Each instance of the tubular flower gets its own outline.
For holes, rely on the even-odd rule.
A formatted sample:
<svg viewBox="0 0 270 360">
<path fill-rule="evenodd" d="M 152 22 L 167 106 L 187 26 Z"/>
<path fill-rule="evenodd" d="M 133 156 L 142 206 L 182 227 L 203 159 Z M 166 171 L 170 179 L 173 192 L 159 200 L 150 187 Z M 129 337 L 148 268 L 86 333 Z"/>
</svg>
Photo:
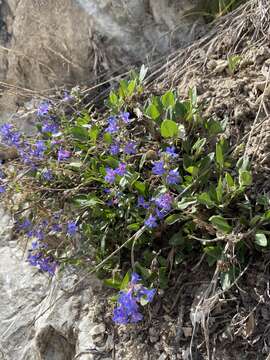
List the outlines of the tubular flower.
<svg viewBox="0 0 270 360">
<path fill-rule="evenodd" d="M 140 312 L 140 309 L 139 305 L 142 299 L 148 303 L 152 301 L 154 297 L 156 290 L 154 289 L 149 289 L 145 288 L 141 283 L 140 285 L 141 278 L 137 273 L 133 273 L 130 281 L 128 285 L 126 290 L 120 291 L 118 299 L 118 306 L 114 310 L 113 321 L 118 324 L 136 323 L 143 320 L 143 316 Z"/>
</svg>

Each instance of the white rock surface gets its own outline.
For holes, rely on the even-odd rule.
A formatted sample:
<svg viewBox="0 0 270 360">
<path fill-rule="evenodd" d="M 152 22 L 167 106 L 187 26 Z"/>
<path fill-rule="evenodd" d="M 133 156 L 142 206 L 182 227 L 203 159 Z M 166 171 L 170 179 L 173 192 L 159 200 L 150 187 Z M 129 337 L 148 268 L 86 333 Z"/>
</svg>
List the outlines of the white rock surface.
<svg viewBox="0 0 270 360">
<path fill-rule="evenodd" d="M 149 61 L 154 55 L 166 54 L 174 49 L 193 40 L 204 27 L 200 17 L 185 17 L 186 11 L 202 0 L 22 0 L 0 0 L 0 80 L 16 86 L 9 91 L 5 91 L 0 106 L 1 111 L 14 110 L 15 103 L 21 103 L 25 102 L 26 89 L 39 91 L 49 89 L 59 85 L 71 86 L 77 84 L 90 84 L 101 73 L 108 77 L 109 72 L 117 70 L 122 72 L 128 64 L 138 64 Z M 6 85 L 0 84 L 0 88 L 7 89 Z"/>
<path fill-rule="evenodd" d="M 89 349 L 96 349 L 92 336 L 105 332 L 105 325 L 95 323 L 94 318 L 94 309 L 97 302 L 95 295 L 100 293 L 101 285 L 94 277 L 86 276 L 85 281 L 79 282 L 80 277 L 73 271 L 66 270 L 63 274 L 57 274 L 53 280 L 38 272 L 24 261 L 22 251 L 18 248 L 16 240 L 12 240 L 11 226 L 12 222 L 10 218 L 1 208 L 0 211 L 0 325 L 0 360 L 73 360 L 77 353 L 79 360 L 94 360 L 96 351 L 89 353 Z"/>
</svg>

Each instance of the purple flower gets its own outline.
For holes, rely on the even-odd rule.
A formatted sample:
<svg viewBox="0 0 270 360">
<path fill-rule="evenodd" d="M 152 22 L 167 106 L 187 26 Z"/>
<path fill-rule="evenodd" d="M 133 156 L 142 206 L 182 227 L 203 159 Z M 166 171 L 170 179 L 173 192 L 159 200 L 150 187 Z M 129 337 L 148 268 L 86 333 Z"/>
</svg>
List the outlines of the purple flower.
<svg viewBox="0 0 270 360">
<path fill-rule="evenodd" d="M 39 261 L 42 257 L 42 253 L 38 252 L 40 253 L 36 253 L 32 255 L 31 253 L 29 254 L 27 259 L 30 264 L 31 265 L 33 266 L 37 266 Z"/>
<path fill-rule="evenodd" d="M 130 119 L 130 113 L 128 112 L 122 112 L 121 111 L 120 116 L 124 123 L 129 123 Z"/>
<path fill-rule="evenodd" d="M 153 165 L 152 171 L 154 175 L 163 175 L 165 173 L 164 162 L 165 161 L 158 161 L 154 162 L 154 167 Z"/>
<path fill-rule="evenodd" d="M 4 186 L 0 186 L 0 193 L 4 193 L 6 190 Z"/>
<path fill-rule="evenodd" d="M 2 141 L 9 145 L 19 147 L 21 144 L 21 135 L 20 133 L 15 131 L 12 124 L 4 123 L 6 124 L 1 125 L 0 128 L 0 134 L 2 138 Z"/>
<path fill-rule="evenodd" d="M 32 227 L 32 222 L 28 219 L 26 219 L 20 224 L 19 224 L 18 228 L 21 230 L 30 230 L 28 229 Z"/>
<path fill-rule="evenodd" d="M 149 207 L 149 205 L 145 200 L 143 196 L 139 196 L 138 199 L 138 206 L 144 208 L 144 209 L 148 209 Z"/>
<path fill-rule="evenodd" d="M 109 126 L 107 127 L 105 131 L 109 133 L 114 133 L 118 131 L 119 129 L 118 121 L 117 121 L 116 117 L 112 116 L 113 117 L 109 117 L 108 122 Z"/>
<path fill-rule="evenodd" d="M 116 174 L 120 176 L 124 176 L 126 173 L 126 164 L 124 163 L 120 163 L 118 167 L 115 171 Z"/>
<path fill-rule="evenodd" d="M 40 104 L 37 110 L 37 115 L 40 116 L 44 116 L 48 113 L 50 108 L 50 104 L 48 102 L 44 102 Z"/>
<path fill-rule="evenodd" d="M 178 156 L 178 155 L 175 151 L 175 147 L 173 146 L 171 147 L 167 147 L 165 151 L 167 155 L 168 154 L 170 157 L 174 158 L 177 158 Z"/>
<path fill-rule="evenodd" d="M 176 185 L 180 183 L 181 182 L 181 178 L 179 174 L 179 171 L 176 169 L 172 170 L 170 170 L 166 178 L 166 181 L 168 185 Z"/>
<path fill-rule="evenodd" d="M 112 144 L 110 147 L 110 153 L 111 155 L 115 155 L 119 154 L 120 150 L 120 148 L 119 143 L 114 143 L 116 144 Z"/>
<path fill-rule="evenodd" d="M 0 126 L 0 132 L 3 138 L 4 137 L 9 137 L 11 132 L 12 132 L 13 128 L 13 125 L 8 123 L 4 123 L 4 124 Z"/>
<path fill-rule="evenodd" d="M 14 132 L 10 137 L 10 145 L 13 145 L 17 147 L 21 145 L 21 134 L 18 132 Z"/>
<path fill-rule="evenodd" d="M 138 296 L 141 297 L 145 297 L 148 302 L 152 302 L 153 299 L 156 292 L 156 289 L 148 289 L 144 287 L 142 287 L 139 291 L 139 292 Z"/>
<path fill-rule="evenodd" d="M 65 102 L 68 102 L 73 99 L 73 96 L 67 93 L 69 92 L 65 91 L 64 90 L 64 95 L 62 100 Z"/>
<path fill-rule="evenodd" d="M 33 243 L 32 246 L 33 246 L 31 250 L 29 250 L 29 253 L 27 259 L 30 265 L 38 267 L 41 271 L 50 273 L 48 274 L 52 276 L 56 273 L 55 272 L 57 265 L 56 261 L 54 260 L 52 256 L 46 256 L 43 252 L 39 251 L 37 252 L 35 251 L 43 247 L 45 247 L 37 243 Z"/>
<path fill-rule="evenodd" d="M 41 133 L 50 133 L 55 134 L 59 132 L 59 129 L 58 125 L 54 124 L 55 123 L 50 123 L 46 122 L 42 127 L 41 131 L 43 132 Z"/>
<path fill-rule="evenodd" d="M 39 158 L 42 158 L 47 148 L 44 141 L 42 140 L 38 140 L 34 145 L 33 157 L 34 156 L 35 156 Z"/>
<path fill-rule="evenodd" d="M 136 148 L 137 144 L 134 142 L 131 142 L 127 143 L 124 149 L 124 152 L 129 155 L 135 154 L 136 152 Z"/>
<path fill-rule="evenodd" d="M 41 247 L 39 242 L 37 241 L 33 242 L 32 243 L 32 250 L 35 250 L 40 248 Z"/>
<path fill-rule="evenodd" d="M 61 161 L 67 159 L 71 156 L 71 152 L 63 149 L 59 149 L 58 154 L 58 161 Z"/>
<path fill-rule="evenodd" d="M 34 231 L 34 236 L 40 241 L 44 240 L 45 236 L 44 232 L 40 229 Z"/>
<path fill-rule="evenodd" d="M 156 205 L 157 205 L 159 209 L 165 212 L 169 212 L 171 209 L 173 200 L 173 196 L 168 193 L 165 193 L 154 200 Z"/>
<path fill-rule="evenodd" d="M 141 321 L 143 318 L 142 314 L 140 314 L 138 305 L 135 298 L 132 295 L 132 290 L 131 290 L 127 292 L 120 292 L 119 299 L 118 297 L 118 302 L 119 306 L 118 307 L 114 309 L 114 314 L 113 321 L 116 323 L 120 324 L 135 323 Z"/>
<path fill-rule="evenodd" d="M 71 221 L 69 223 L 68 221 L 67 228 L 67 234 L 71 236 L 74 236 L 76 233 L 78 229 L 78 228 L 75 222 Z"/>
<path fill-rule="evenodd" d="M 144 224 L 145 226 L 151 229 L 156 227 L 158 226 L 156 217 L 152 215 L 151 215 L 145 220 Z"/>
<path fill-rule="evenodd" d="M 161 212 L 157 207 L 155 210 L 156 215 L 160 221 L 161 220 L 164 219 L 164 218 L 166 214 L 166 212 L 162 210 Z"/>
<path fill-rule="evenodd" d="M 47 181 L 48 181 L 52 180 L 53 176 L 52 172 L 49 168 L 47 171 L 47 169 L 43 171 L 41 175 L 42 175 L 42 178 Z"/>
<path fill-rule="evenodd" d="M 52 276 L 54 275 L 56 270 L 57 264 L 50 255 L 49 257 L 45 258 L 44 258 L 41 260 L 40 260 L 38 265 L 41 271 L 46 272 L 48 272 L 49 275 Z"/>
<path fill-rule="evenodd" d="M 106 172 L 105 181 L 111 184 L 113 184 L 115 181 L 116 174 L 115 170 L 114 170 L 110 168 L 106 168 Z"/>
<path fill-rule="evenodd" d="M 57 224 L 53 224 L 52 227 L 52 231 L 57 232 L 61 232 L 62 228 L 61 225 Z"/>
<path fill-rule="evenodd" d="M 133 272 L 131 276 L 131 284 L 136 284 L 141 281 L 141 278 L 137 273 Z"/>
<path fill-rule="evenodd" d="M 114 310 L 113 322 L 120 324 L 136 323 L 142 320 L 144 316 L 140 312 L 139 304 L 142 298 L 143 299 L 150 303 L 153 299 L 155 294 L 155 289 L 149 289 L 145 288 L 141 283 L 140 285 L 141 277 L 137 273 L 133 273 L 130 281 L 128 285 L 126 290 L 121 290 L 119 294 L 118 301 L 118 306 Z"/>
</svg>

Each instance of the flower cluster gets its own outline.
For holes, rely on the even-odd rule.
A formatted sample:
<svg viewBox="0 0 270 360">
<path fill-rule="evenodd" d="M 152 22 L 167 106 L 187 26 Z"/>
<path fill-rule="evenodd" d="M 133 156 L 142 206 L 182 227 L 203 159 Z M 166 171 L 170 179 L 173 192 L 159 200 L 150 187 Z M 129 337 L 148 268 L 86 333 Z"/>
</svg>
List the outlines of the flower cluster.
<svg viewBox="0 0 270 360">
<path fill-rule="evenodd" d="M 120 163 L 116 169 L 108 168 L 110 167 L 106 168 L 106 170 L 105 181 L 109 183 L 109 184 L 113 184 L 115 182 L 117 174 L 119 176 L 123 176 L 126 174 L 127 170 L 127 165 L 124 163 Z"/>
<path fill-rule="evenodd" d="M 32 266 L 38 267 L 41 271 L 48 272 L 51 276 L 54 275 L 57 264 L 52 255 L 47 255 L 45 251 L 48 247 L 45 241 L 48 236 L 52 236 L 56 234 L 64 236 L 69 235 L 67 236 L 71 237 L 75 236 L 78 231 L 78 225 L 73 221 L 69 221 L 65 224 L 61 224 L 60 213 L 54 213 L 51 220 L 52 221 L 44 220 L 38 225 L 34 225 L 30 219 L 26 218 L 22 221 L 17 224 L 18 231 L 23 232 L 28 238 L 33 239 L 32 246 L 29 252 L 27 260 Z"/>
<path fill-rule="evenodd" d="M 165 151 L 166 152 L 161 152 L 162 159 L 158 161 L 154 162 L 154 164 L 152 169 L 152 173 L 155 175 L 160 176 L 165 180 L 165 184 L 170 185 L 178 185 L 181 181 L 181 177 L 177 168 L 172 168 L 173 165 L 174 167 L 174 161 L 178 158 L 178 154 L 176 152 L 174 147 L 167 147 Z"/>
<path fill-rule="evenodd" d="M 168 192 L 167 192 L 155 198 L 152 198 L 150 201 L 146 201 L 143 196 L 139 196 L 138 201 L 138 206 L 148 210 L 148 216 L 145 221 L 144 225 L 149 228 L 152 229 L 158 226 L 158 220 L 162 220 L 171 210 L 174 199 L 173 195 Z"/>
<path fill-rule="evenodd" d="M 37 268 L 43 272 L 47 272 L 49 275 L 53 276 L 55 273 L 57 267 L 57 263 L 53 257 L 52 255 L 47 255 L 44 250 L 46 247 L 46 245 L 38 241 L 34 241 L 32 245 L 31 249 L 29 249 L 29 253 L 27 259 L 30 265 L 37 267 Z"/>
<path fill-rule="evenodd" d="M 139 275 L 134 272 L 128 285 L 126 290 L 120 291 L 118 299 L 118 306 L 114 310 L 113 321 L 118 324 L 136 323 L 142 320 L 143 316 L 140 310 L 140 304 L 144 305 L 152 301 L 156 292 L 156 289 L 148 289 L 140 283 L 141 279 Z"/>
<path fill-rule="evenodd" d="M 126 134 L 121 133 L 121 130 L 125 130 L 126 125 L 130 123 L 130 112 L 122 112 L 117 116 L 112 116 L 108 118 L 108 126 L 104 131 L 112 135 L 113 133 L 115 136 L 113 143 L 109 147 L 108 152 L 113 156 L 119 155 L 121 151 L 125 155 L 132 155 L 136 154 L 136 150 L 138 145 L 135 141 L 123 141 L 123 138 L 126 138 Z M 118 134 L 119 139 L 116 138 Z"/>
<path fill-rule="evenodd" d="M 15 130 L 13 125 L 8 123 L 6 123 L 0 126 L 0 133 L 2 141 L 7 145 L 11 146 L 15 146 L 17 148 L 21 147 L 22 141 L 21 133 Z"/>
<path fill-rule="evenodd" d="M 42 117 L 48 114 L 51 107 L 50 103 L 45 101 L 43 102 L 39 105 L 39 106 L 37 110 L 37 115 L 41 117 Z"/>
</svg>

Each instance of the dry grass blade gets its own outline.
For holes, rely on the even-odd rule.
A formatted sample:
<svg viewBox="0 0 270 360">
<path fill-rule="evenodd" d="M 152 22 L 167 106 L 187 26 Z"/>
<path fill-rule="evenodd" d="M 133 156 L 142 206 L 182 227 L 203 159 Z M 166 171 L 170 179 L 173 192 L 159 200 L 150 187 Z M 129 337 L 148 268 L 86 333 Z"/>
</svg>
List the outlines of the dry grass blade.
<svg viewBox="0 0 270 360">
<path fill-rule="evenodd" d="M 155 88 L 159 90 L 177 86 L 187 70 L 191 71 L 193 68 L 204 67 L 207 60 L 208 56 L 213 50 L 218 51 L 225 38 L 229 40 L 230 45 L 226 52 L 229 55 L 240 51 L 240 44 L 247 35 L 252 38 L 252 43 L 261 43 L 268 40 L 268 32 L 270 25 L 269 19 L 270 17 L 270 3 L 266 0 L 251 0 L 226 16 L 217 20 L 212 29 L 207 35 L 195 42 L 190 46 L 170 55 L 165 63 L 152 66 L 152 71 L 146 80 L 148 88 Z"/>
</svg>

